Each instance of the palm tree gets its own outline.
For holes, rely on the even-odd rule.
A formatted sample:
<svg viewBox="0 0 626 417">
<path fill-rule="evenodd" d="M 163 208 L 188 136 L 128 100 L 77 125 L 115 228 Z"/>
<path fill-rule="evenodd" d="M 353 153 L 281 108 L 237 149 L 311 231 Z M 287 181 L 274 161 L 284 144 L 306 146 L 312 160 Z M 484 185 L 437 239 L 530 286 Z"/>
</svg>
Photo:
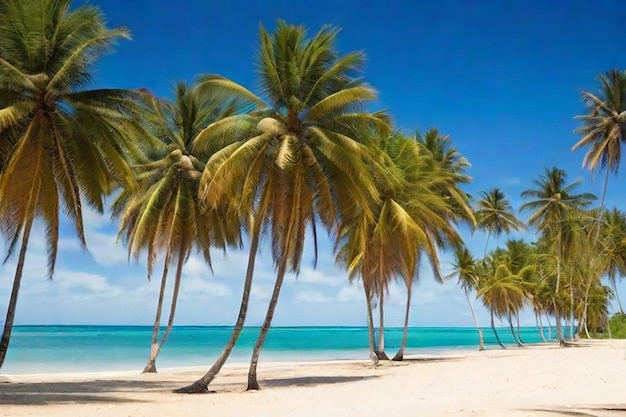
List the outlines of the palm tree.
<svg viewBox="0 0 626 417">
<path fill-rule="evenodd" d="M 375 90 L 353 77 L 363 64 L 363 55 L 357 52 L 341 56 L 333 49 L 337 30 L 325 27 L 307 41 L 305 29 L 279 21 L 273 35 L 260 28 L 259 75 L 263 94 L 268 103 L 267 109 L 257 116 L 234 117 L 228 123 L 253 123 L 252 136 L 239 133 L 242 140 L 218 152 L 208 161 L 202 178 L 200 194 L 208 207 L 218 206 L 220 202 L 236 200 L 254 216 L 254 224 L 271 239 L 272 254 L 277 273 L 274 289 L 263 324 L 252 355 L 248 377 L 248 389 L 258 389 L 257 370 L 259 355 L 270 327 L 286 271 L 299 272 L 307 228 L 311 227 L 316 237 L 317 219 L 329 232 L 338 233 L 337 225 L 341 217 L 353 217 L 362 210 L 372 216 L 370 205 L 378 199 L 378 193 L 365 160 L 372 160 L 370 151 L 364 143 L 368 138 L 387 135 L 389 131 L 388 117 L 381 113 L 368 113 L 364 105 L 376 98 Z M 209 374 L 179 391 L 185 392 L 206 392 Z M 208 135 L 219 131 L 222 127 L 209 128 Z"/>
<path fill-rule="evenodd" d="M 608 278 L 618 302 L 620 313 L 624 313 L 622 305 L 617 288 L 617 282 L 622 276 L 626 275 L 626 215 L 616 207 L 609 211 L 605 211 L 602 217 L 603 219 L 600 226 L 601 234 L 601 242 L 599 250 L 600 254 L 602 271 Z"/>
<path fill-rule="evenodd" d="M 589 193 L 574 194 L 575 189 L 580 185 L 580 180 L 566 185 L 567 176 L 564 170 L 554 167 L 546 170 L 534 183 L 535 187 L 523 192 L 522 197 L 528 199 L 522 206 L 521 210 L 533 210 L 527 222 L 536 228 L 541 233 L 547 248 L 556 262 L 556 279 L 554 305 L 554 313 L 556 321 L 557 338 L 561 344 L 564 344 L 561 326 L 561 314 L 557 300 L 561 288 L 560 284 L 564 258 L 568 255 L 565 239 L 565 223 L 568 217 L 588 207 L 596 197 Z"/>
<path fill-rule="evenodd" d="M 234 211 L 225 209 L 204 213 L 197 198 L 200 179 L 208 156 L 193 152 L 193 142 L 209 124 L 228 116 L 241 105 L 236 102 L 225 102 L 213 95 L 211 89 L 206 89 L 201 79 L 200 83 L 192 88 L 188 88 L 185 83 L 179 83 L 176 88 L 174 102 L 151 100 L 143 118 L 152 136 L 144 161 L 136 167 L 140 190 L 120 194 L 114 206 L 115 214 L 123 213 L 119 232 L 127 242 L 129 254 L 138 258 L 143 250 L 147 249 L 148 279 L 151 274 L 159 253 L 164 252 L 163 270 L 149 357 L 143 373 L 156 372 L 156 358 L 172 330 L 184 263 L 195 247 L 203 256 L 207 264 L 211 266 L 210 246 L 226 249 L 227 244 L 236 245 L 240 243 L 238 216 Z M 167 327 L 159 342 L 161 317 L 169 267 L 173 262 L 176 266 L 174 287 Z"/>
<path fill-rule="evenodd" d="M 514 231 L 525 229 L 525 225 L 513 214 L 512 206 L 502 191 L 498 188 L 494 188 L 488 192 L 481 192 L 482 197 L 477 204 L 478 206 L 475 212 L 478 228 L 488 232 L 484 253 L 486 255 L 489 242 L 491 236 L 499 237 L 502 233 L 508 234 Z"/>
<path fill-rule="evenodd" d="M 589 147 L 583 161 L 583 167 L 588 167 L 593 173 L 598 167 L 606 171 L 600 207 L 600 211 L 604 210 L 605 199 L 610 171 L 617 173 L 621 159 L 621 145 L 626 139 L 626 71 L 613 69 L 604 74 L 600 75 L 600 88 L 596 94 L 585 90 L 581 94 L 583 102 L 588 110 L 587 114 L 575 117 L 583 124 L 574 131 L 583 137 L 573 146 L 572 150 Z"/>
<path fill-rule="evenodd" d="M 103 212 L 103 197 L 119 185 L 133 185 L 133 175 L 125 157 L 141 132 L 130 117 L 138 108 L 135 101 L 141 93 L 115 89 L 83 90 L 91 79 L 91 71 L 97 58 L 111 49 L 112 44 L 119 38 L 129 38 L 124 29 L 108 29 L 98 8 L 91 6 L 71 8 L 70 0 L 8 0 L 0 3 L 0 100 L 5 107 L 0 112 L 0 139 L 4 154 L 3 169 L 0 179 L 0 217 L 3 231 L 8 238 L 10 255 L 21 239 L 17 265 L 0 346 L 0 367 L 4 361 L 9 343 L 28 244 L 34 220 L 38 217 L 44 221 L 48 256 L 48 274 L 53 275 L 57 253 L 59 222 L 59 207 L 63 207 L 65 213 L 76 231 L 82 246 L 86 247 L 81 207 L 84 202 L 98 211 Z"/>
<path fill-rule="evenodd" d="M 469 296 L 470 292 L 477 291 L 479 284 L 479 275 L 477 269 L 477 261 L 465 246 L 457 248 L 454 252 L 455 260 L 453 264 L 453 270 L 446 278 L 450 278 L 454 276 L 458 276 L 458 283 L 464 291 L 473 320 L 479 336 L 479 351 L 484 350 L 484 342 L 482 328 L 479 326 L 472 302 Z"/>
</svg>

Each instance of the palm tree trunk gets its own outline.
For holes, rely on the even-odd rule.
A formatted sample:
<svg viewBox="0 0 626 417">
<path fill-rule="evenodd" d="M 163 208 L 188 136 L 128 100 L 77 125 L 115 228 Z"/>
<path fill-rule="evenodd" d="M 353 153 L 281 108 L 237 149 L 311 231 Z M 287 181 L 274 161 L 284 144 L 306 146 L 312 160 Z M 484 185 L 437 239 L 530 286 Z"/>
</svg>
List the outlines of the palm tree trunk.
<svg viewBox="0 0 626 417">
<path fill-rule="evenodd" d="M 468 290 L 466 288 L 464 291 L 472 317 L 474 323 L 478 333 L 479 339 L 479 351 L 483 351 L 485 349 L 484 346 L 484 341 L 482 328 L 479 326 L 475 312 L 472 303 L 470 299 Z"/>
<path fill-rule="evenodd" d="M 483 258 L 487 257 L 486 256 L 487 251 L 490 238 L 491 234 L 491 230 L 489 230 L 488 233 L 486 243 L 485 245 Z"/>
<path fill-rule="evenodd" d="M 404 323 L 403 330 L 403 334 L 400 348 L 396 354 L 391 361 L 402 361 L 404 354 L 407 342 L 408 334 L 408 328 L 410 312 L 411 297 L 412 289 L 410 284 L 407 284 L 407 298 L 406 303 Z"/>
<path fill-rule="evenodd" d="M 587 339 L 592 339 L 592 338 L 589 332 L 588 327 L 586 316 L 584 316 L 583 319 L 583 328 L 585 332 Z"/>
<path fill-rule="evenodd" d="M 621 314 L 624 314 L 624 312 L 619 294 L 618 288 L 617 287 L 617 283 L 616 279 L 613 279 L 612 282 L 613 287 L 618 303 L 619 309 Z"/>
<path fill-rule="evenodd" d="M 519 341 L 523 344 L 524 342 L 521 337 L 520 325 L 519 314 L 516 314 L 515 317 L 516 317 L 516 321 L 517 335 Z"/>
<path fill-rule="evenodd" d="M 547 342 L 544 332 L 542 322 L 541 316 L 541 312 L 536 312 L 535 315 L 538 332 L 543 342 Z"/>
<path fill-rule="evenodd" d="M 252 354 L 248 376 L 247 390 L 259 390 L 260 386 L 257 379 L 257 369 L 260 352 L 264 344 L 268 332 L 270 328 L 274 313 L 277 304 L 284 279 L 286 273 L 288 257 L 284 254 L 278 269 L 277 276 L 273 291 L 263 324 Z"/>
<path fill-rule="evenodd" d="M 248 259 L 248 263 L 247 267 L 239 313 L 231 336 L 220 355 L 208 371 L 199 379 L 190 385 L 176 390 L 177 393 L 207 393 L 209 385 L 219 373 L 221 369 L 228 359 L 234 348 L 244 326 L 250 297 L 256 258 L 260 239 L 260 230 L 262 221 L 257 221 L 254 225 Z"/>
<path fill-rule="evenodd" d="M 574 298 L 573 281 L 573 277 L 571 273 L 570 276 L 569 282 L 570 286 L 570 331 L 569 335 L 570 341 L 574 341 Z"/>
<path fill-rule="evenodd" d="M 28 245 L 34 219 L 34 211 L 30 207 L 32 200 L 29 204 L 29 209 L 22 236 L 22 240 L 11 293 L 7 309 L 3 332 L 0 341 L 0 370 L 6 358 L 10 340 L 15 316 L 18 297 Z M 37 187 L 37 195 L 39 192 L 39 187 Z"/>
<path fill-rule="evenodd" d="M 375 333 L 373 320 L 372 303 L 372 297 L 369 291 L 364 287 L 366 296 L 367 310 L 368 337 L 369 355 L 375 367 L 378 363 L 378 357 L 375 351 Z"/>
<path fill-rule="evenodd" d="M 184 249 L 182 246 L 180 250 L 176 273 L 175 281 L 170 309 L 170 313 L 166 329 L 159 343 L 157 348 L 156 355 L 158 355 L 162 347 L 167 340 L 172 330 L 174 322 L 176 310 L 178 295 L 179 293 L 183 267 L 185 262 Z"/>
<path fill-rule="evenodd" d="M 549 315 L 547 311 L 545 313 L 546 319 L 548 326 L 548 340 L 551 341 L 552 339 L 552 326 L 549 319 Z"/>
<path fill-rule="evenodd" d="M 554 312 L 556 323 L 556 332 L 557 340 L 561 346 L 565 345 L 563 337 L 561 322 L 561 317 L 557 300 L 559 296 L 560 284 L 561 275 L 560 260 L 561 248 L 560 239 L 559 235 L 559 243 L 558 247 L 559 253 L 556 258 L 557 264 L 557 279 L 554 298 Z"/>
<path fill-rule="evenodd" d="M 377 354 L 378 358 L 382 360 L 389 360 L 389 358 L 385 352 L 385 345 L 384 322 L 384 290 L 380 292 L 379 303 L 379 340 Z"/>
<path fill-rule="evenodd" d="M 490 310 L 491 318 L 491 327 L 493 331 L 497 341 L 501 348 L 506 349 L 506 347 L 504 346 L 500 340 L 499 336 L 498 336 L 494 322 L 494 313 L 493 309 Z"/>
<path fill-rule="evenodd" d="M 160 330 L 161 319 L 164 297 L 166 289 L 167 278 L 170 258 L 170 253 L 169 250 L 165 258 L 163 271 L 161 279 L 159 295 L 155 318 L 155 322 L 153 327 L 150 352 L 148 361 L 142 373 L 157 373 L 156 364 L 156 360 L 159 350 L 159 345 L 158 338 Z"/>
<path fill-rule="evenodd" d="M 524 345 L 518 340 L 513 327 L 512 318 L 510 314 L 508 314 L 508 321 L 511 333 L 514 340 L 519 347 L 524 347 Z"/>
</svg>

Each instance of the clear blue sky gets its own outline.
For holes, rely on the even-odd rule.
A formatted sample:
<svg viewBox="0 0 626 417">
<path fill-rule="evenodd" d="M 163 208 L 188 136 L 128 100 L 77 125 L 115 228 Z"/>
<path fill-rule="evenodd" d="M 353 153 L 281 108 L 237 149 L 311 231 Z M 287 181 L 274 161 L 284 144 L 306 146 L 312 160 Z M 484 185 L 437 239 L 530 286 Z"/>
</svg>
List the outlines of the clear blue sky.
<svg viewBox="0 0 626 417">
<path fill-rule="evenodd" d="M 625 2 L 618 0 L 552 2 L 534 1 L 317 1 L 189 1 L 180 3 L 145 0 L 92 0 L 103 9 L 111 26 L 128 26 L 134 41 L 119 42 L 116 53 L 101 60 L 97 68 L 97 87 L 146 87 L 158 95 L 167 96 L 176 80 L 192 80 L 198 73 L 219 73 L 255 90 L 254 64 L 259 23 L 271 29 L 278 18 L 307 26 L 312 33 L 325 23 L 342 27 L 337 46 L 341 51 L 364 50 L 368 58 L 365 78 L 381 92 L 379 106 L 391 111 L 399 128 L 424 130 L 434 125 L 449 135 L 472 164 L 470 172 L 475 181 L 468 189 L 473 192 L 500 186 L 518 207 L 520 192 L 547 166 L 557 165 L 569 171 L 571 179 L 582 178 L 585 189 L 599 193 L 601 181 L 591 182 L 589 174 L 581 169 L 582 152 L 572 153 L 569 148 L 576 141 L 574 116 L 584 111 L 579 98 L 579 89 L 595 89 L 598 74 L 614 67 L 626 69 L 626 44 L 624 40 Z M 57 276 L 53 282 L 45 281 L 44 245 L 36 240 L 32 247 L 17 319 L 18 323 L 103 323 L 148 324 L 152 319 L 158 283 L 146 283 L 143 264 L 127 266 L 124 249 L 114 244 L 116 225 L 88 212 L 90 254 L 81 253 L 68 229 L 64 230 Z M 365 308 L 359 288 L 347 285 L 346 274 L 334 267 L 329 242 L 322 242 L 323 255 L 318 270 L 313 272 L 307 259 L 301 277 L 287 282 L 276 317 L 276 324 L 365 324 Z M 178 324 L 231 324 L 237 311 L 246 254 L 233 252 L 224 260 L 216 253 L 216 277 L 212 277 L 196 259 L 191 259 L 183 290 Z M 472 325 L 462 294 L 453 284 L 437 285 L 426 270 L 415 293 L 412 320 L 413 325 Z M 261 322 L 274 275 L 267 254 L 263 255 L 254 291 L 250 324 Z M 403 295 L 401 286 L 392 287 L 387 316 L 392 326 L 401 324 Z M 0 269 L 0 311 L 7 302 L 14 262 Z M 608 203 L 626 209 L 619 178 L 612 177 Z M 480 255 L 486 236 L 466 236 L 471 250 Z M 479 309 L 481 320 L 487 324 L 485 310 Z M 621 286 L 621 295 L 626 299 L 626 284 Z"/>
</svg>

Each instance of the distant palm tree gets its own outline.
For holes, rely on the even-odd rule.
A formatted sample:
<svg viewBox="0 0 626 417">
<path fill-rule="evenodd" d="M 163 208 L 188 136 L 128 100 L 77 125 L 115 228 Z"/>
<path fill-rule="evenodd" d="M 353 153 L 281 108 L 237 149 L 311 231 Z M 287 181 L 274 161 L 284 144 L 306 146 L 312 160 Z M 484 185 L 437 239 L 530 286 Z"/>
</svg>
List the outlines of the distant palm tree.
<svg viewBox="0 0 626 417">
<path fill-rule="evenodd" d="M 477 265 L 477 261 L 465 246 L 456 248 L 454 252 L 455 260 L 453 264 L 453 271 L 446 278 L 458 277 L 458 283 L 464 291 L 473 320 L 479 336 L 479 351 L 484 350 L 484 342 L 482 328 L 479 326 L 472 302 L 469 296 L 470 292 L 478 290 L 480 278 Z"/>
<path fill-rule="evenodd" d="M 129 186 L 133 184 L 133 175 L 125 157 L 134 149 L 140 130 L 131 117 L 138 107 L 135 100 L 141 95 L 137 92 L 111 89 L 83 90 L 92 77 L 93 66 L 98 57 L 110 50 L 116 39 L 129 37 L 124 29 L 108 29 L 99 8 L 91 6 L 71 7 L 70 0 L 5 0 L 0 3 L 0 105 L 0 154 L 2 171 L 0 177 L 0 219 L 2 230 L 9 240 L 9 256 L 21 239 L 18 260 L 0 346 L 0 368 L 4 361 L 9 344 L 28 244 L 35 218 L 43 219 L 47 248 L 49 277 L 53 275 L 57 256 L 60 206 L 73 226 L 82 246 L 86 247 L 83 223 L 83 202 L 102 213 L 103 198 L 119 185 Z"/>
<path fill-rule="evenodd" d="M 600 206 L 600 210 L 603 211 L 610 172 L 617 173 L 621 160 L 621 147 L 626 138 L 626 71 L 614 69 L 600 76 L 600 87 L 597 93 L 586 91 L 581 92 L 582 99 L 588 110 L 587 114 L 575 117 L 583 124 L 574 131 L 583 137 L 573 146 L 572 150 L 589 147 L 583 161 L 583 167 L 588 167 L 592 172 L 598 168 L 605 169 L 606 172 Z"/>
<path fill-rule="evenodd" d="M 337 30 L 325 27 L 308 40 L 305 29 L 279 21 L 274 33 L 270 34 L 261 26 L 259 55 L 260 81 L 263 94 L 268 103 L 267 109 L 256 116 L 236 117 L 227 122 L 234 126 L 241 124 L 254 127 L 248 131 L 237 133 L 242 140 L 216 153 L 208 162 L 203 175 L 200 194 L 208 207 L 218 206 L 223 201 L 237 201 L 253 215 L 255 225 L 271 239 L 272 253 L 277 275 L 267 312 L 252 354 L 248 378 L 248 390 L 259 389 L 257 374 L 258 359 L 271 324 L 286 272 L 298 273 L 304 247 L 306 231 L 310 226 L 315 238 L 318 223 L 335 234 L 341 217 L 351 218 L 363 210 L 372 217 L 370 206 L 379 196 L 367 163 L 373 157 L 366 144 L 370 137 L 389 135 L 389 120 L 385 114 L 367 112 L 364 105 L 377 97 L 372 88 L 355 78 L 363 63 L 363 55 L 355 52 L 341 56 L 333 49 Z M 209 372 L 192 385 L 182 388 L 179 392 L 205 392 L 214 374 Z M 206 134 L 214 134 L 227 127 L 217 125 Z M 248 301 L 243 295 L 242 305 Z"/>
<path fill-rule="evenodd" d="M 151 143 L 144 160 L 136 167 L 139 189 L 120 194 L 114 205 L 114 213 L 122 214 L 120 232 L 128 246 L 129 254 L 138 258 L 143 250 L 147 250 L 148 278 L 160 252 L 165 254 L 150 353 L 144 373 L 156 372 L 156 359 L 173 326 L 178 296 L 184 264 L 194 247 L 202 254 L 207 264 L 211 266 L 210 247 L 225 249 L 227 245 L 240 245 L 240 227 L 237 214 L 227 209 L 204 211 L 198 200 L 199 182 L 209 155 L 193 152 L 193 143 L 208 125 L 229 116 L 241 106 L 236 102 L 227 102 L 215 97 L 201 82 L 190 89 L 184 82 L 177 85 L 173 102 L 153 100 L 147 105 L 143 118 L 150 135 L 145 139 Z M 175 281 L 167 327 L 160 341 L 159 336 L 163 303 L 170 264 L 175 262 L 176 266 Z"/>
<path fill-rule="evenodd" d="M 573 194 L 575 190 L 580 184 L 580 180 L 566 185 L 567 173 L 559 168 L 554 167 L 546 170 L 534 183 L 534 187 L 523 192 L 522 197 L 528 199 L 520 209 L 532 211 L 528 221 L 530 225 L 535 226 L 542 235 L 547 248 L 556 261 L 556 279 L 554 305 L 554 312 L 556 321 L 557 338 L 562 345 L 564 341 L 561 326 L 561 314 L 557 300 L 561 288 L 560 284 L 564 258 L 568 257 L 567 246 L 565 240 L 567 228 L 565 227 L 568 216 L 573 215 L 589 206 L 596 199 L 595 195 L 588 193 Z"/>
<path fill-rule="evenodd" d="M 507 234 L 513 231 L 526 229 L 524 223 L 517 218 L 513 213 L 513 209 L 509 201 L 504 194 L 499 188 L 495 188 L 487 192 L 481 192 L 482 198 L 478 201 L 475 213 L 478 229 L 488 232 L 484 253 L 486 255 L 490 237 L 493 235 L 497 238 L 503 233 Z"/>
<path fill-rule="evenodd" d="M 601 241 L 600 250 L 601 265 L 603 271 L 608 277 L 609 281 L 613 287 L 613 290 L 618 302 L 620 313 L 624 314 L 622 305 L 617 288 L 617 281 L 626 274 L 626 215 L 616 207 L 609 211 L 605 211 L 602 217 L 600 237 Z"/>
</svg>

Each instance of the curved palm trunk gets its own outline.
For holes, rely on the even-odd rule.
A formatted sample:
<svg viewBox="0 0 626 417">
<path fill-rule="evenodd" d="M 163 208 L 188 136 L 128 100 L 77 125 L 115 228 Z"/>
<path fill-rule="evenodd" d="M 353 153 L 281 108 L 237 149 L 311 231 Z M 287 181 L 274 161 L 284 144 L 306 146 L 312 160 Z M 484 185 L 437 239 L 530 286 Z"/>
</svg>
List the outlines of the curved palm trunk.
<svg viewBox="0 0 626 417">
<path fill-rule="evenodd" d="M 494 322 L 494 313 L 493 309 L 490 309 L 491 321 L 491 327 L 493 331 L 497 341 L 501 348 L 506 349 L 506 348 L 502 343 L 500 340 L 499 336 L 498 336 Z"/>
<path fill-rule="evenodd" d="M 519 314 L 517 314 L 515 315 L 516 319 L 516 323 L 517 335 L 519 342 L 523 344 L 524 342 L 521 337 L 520 322 L 519 318 Z"/>
<path fill-rule="evenodd" d="M 510 314 L 508 314 L 508 321 L 511 333 L 514 340 L 516 344 L 520 347 L 525 347 L 518 339 L 515 333 L 512 321 L 512 318 Z"/>
<path fill-rule="evenodd" d="M 407 298 L 405 312 L 404 325 L 403 330 L 403 334 L 400 348 L 396 354 L 391 361 L 403 361 L 404 354 L 406 347 L 408 335 L 408 328 L 410 312 L 411 297 L 412 289 L 412 285 L 409 283 L 407 283 Z"/>
<path fill-rule="evenodd" d="M 543 342 L 547 342 L 547 340 L 544 333 L 542 321 L 541 316 L 541 312 L 535 313 L 535 314 L 537 329 L 540 336 Z"/>
<path fill-rule="evenodd" d="M 549 319 L 549 315 L 547 311 L 546 310 L 545 314 L 548 327 L 548 340 L 551 341 L 552 339 L 552 326 Z"/>
<path fill-rule="evenodd" d="M 616 279 L 613 279 L 612 282 L 613 287 L 618 303 L 619 309 L 621 314 L 624 314 L 624 312 L 619 294 L 617 287 L 617 283 Z"/>
<path fill-rule="evenodd" d="M 261 222 L 259 221 L 255 226 L 252 236 L 244 285 L 241 303 L 239 313 L 231 336 L 220 355 L 208 371 L 199 379 L 190 385 L 176 390 L 173 392 L 182 393 L 209 393 L 208 386 L 219 373 L 221 369 L 231 354 L 242 331 L 245 323 L 253 279 L 253 275 L 256 257 L 258 250 L 260 235 L 260 228 Z"/>
<path fill-rule="evenodd" d="M 173 327 L 175 316 L 176 309 L 182 274 L 183 267 L 185 262 L 185 258 L 183 252 L 183 248 L 181 248 L 178 261 L 175 279 L 174 287 L 170 309 L 170 313 L 166 329 L 157 347 L 155 356 L 153 364 L 155 365 L 156 358 L 158 355 L 162 347 L 168 339 Z M 156 365 L 155 370 L 156 372 Z"/>
<path fill-rule="evenodd" d="M 368 336 L 369 356 L 375 367 L 378 363 L 378 357 L 375 351 L 375 333 L 373 320 L 372 303 L 372 298 L 369 292 L 365 289 L 367 308 L 367 316 L 368 332 Z"/>
<path fill-rule="evenodd" d="M 559 254 L 557 257 L 557 279 L 555 291 L 554 302 L 554 312 L 556 324 L 556 334 L 557 340 L 561 346 L 565 346 L 565 342 L 563 337 L 562 328 L 561 317 L 557 300 L 559 294 L 561 277 L 560 258 L 561 249 L 560 238 L 559 240 L 559 247 L 558 245 Z"/>
<path fill-rule="evenodd" d="M 491 234 L 491 230 L 489 230 L 488 233 L 486 243 L 485 245 L 483 258 L 487 256 L 486 255 Z"/>
<path fill-rule="evenodd" d="M 257 378 L 257 369 L 259 356 L 268 332 L 269 331 L 284 279 L 287 267 L 287 258 L 285 255 L 280 263 L 274 288 L 263 324 L 252 354 L 248 376 L 247 390 L 259 390 L 260 388 Z"/>
<path fill-rule="evenodd" d="M 574 320 L 575 322 L 574 313 L 574 299 L 573 282 L 573 278 L 571 274 L 570 275 L 569 283 L 570 285 L 570 320 L 569 337 L 570 341 L 574 341 Z"/>
<path fill-rule="evenodd" d="M 0 370 L 6 358 L 10 340 L 15 316 L 18 297 L 28 245 L 34 219 L 34 212 L 26 220 L 22 236 L 22 241 L 11 293 L 7 309 L 3 332 L 0 341 Z"/>
<path fill-rule="evenodd" d="M 384 322 L 384 291 L 381 292 L 379 299 L 379 340 L 377 352 L 377 358 L 384 360 L 389 360 L 389 358 L 385 352 L 385 345 Z"/>
<path fill-rule="evenodd" d="M 466 288 L 464 291 L 468 305 L 470 309 L 473 320 L 479 336 L 479 351 L 483 351 L 484 349 L 484 341 L 482 328 L 478 325 L 476 314 L 470 299 L 468 290 Z"/>
<path fill-rule="evenodd" d="M 156 361 L 160 348 L 158 340 L 160 329 L 162 310 L 167 280 L 169 266 L 170 256 L 169 250 L 164 261 L 164 266 L 161 279 L 159 295 L 152 335 L 150 352 L 148 361 L 142 373 L 157 373 L 156 365 Z"/>
</svg>

